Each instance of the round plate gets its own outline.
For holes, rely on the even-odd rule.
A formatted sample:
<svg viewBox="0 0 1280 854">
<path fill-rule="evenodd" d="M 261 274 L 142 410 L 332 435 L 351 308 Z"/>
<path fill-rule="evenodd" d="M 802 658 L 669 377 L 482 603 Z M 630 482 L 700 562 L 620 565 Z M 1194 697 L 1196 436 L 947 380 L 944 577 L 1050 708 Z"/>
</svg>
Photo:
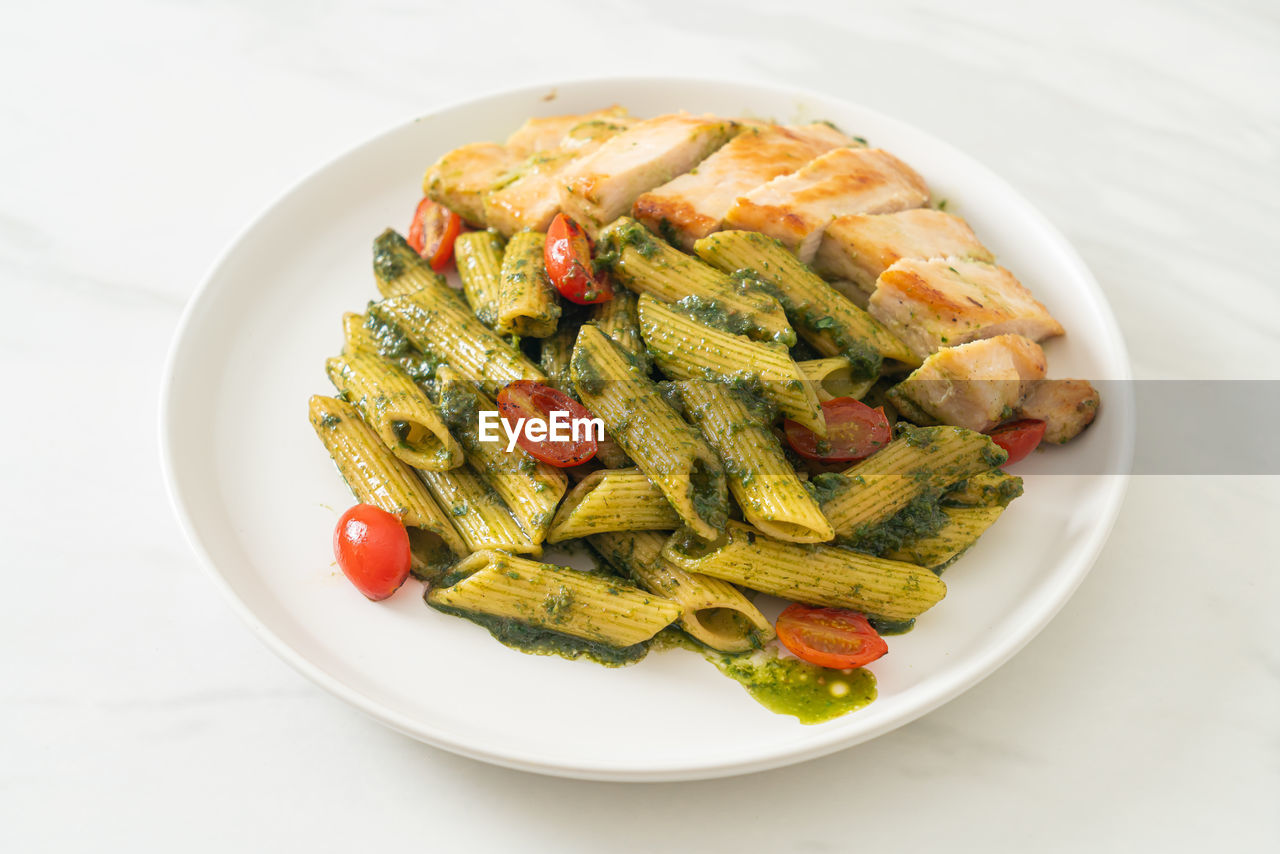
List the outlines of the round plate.
<svg viewBox="0 0 1280 854">
<path fill-rule="evenodd" d="M 682 79 L 612 79 L 525 88 L 455 105 L 396 128 L 332 162 L 287 193 L 243 232 L 200 287 L 180 323 L 162 388 L 162 458 L 175 509 L 197 554 L 238 611 L 276 653 L 326 689 L 400 732 L 466 756 L 536 772 L 592 779 L 679 780 L 744 773 L 814 757 L 884 734 L 956 696 L 1001 665 L 1050 620 L 1087 573 L 1119 510 L 1132 448 L 1133 416 L 1126 382 L 1109 383 L 1098 423 L 1070 446 L 1035 455 L 1017 469 L 1026 479 L 1026 493 L 946 576 L 951 593 L 911 633 L 891 639 L 891 653 L 873 665 L 880 697 L 865 709 L 813 727 L 769 712 L 698 656 L 673 649 L 622 669 L 519 653 L 495 642 L 479 626 L 429 610 L 412 581 L 390 601 L 374 605 L 362 598 L 332 565 L 331 533 L 338 514 L 352 500 L 305 417 L 309 394 L 328 392 L 323 361 L 341 348 L 340 316 L 374 298 L 370 242 L 385 227 L 407 228 L 425 167 L 449 149 L 468 142 L 503 139 L 529 116 L 586 111 L 617 103 L 642 117 L 680 110 L 796 122 L 827 119 L 910 163 L 1066 326 L 1070 335 L 1047 345 L 1052 375 L 1125 381 L 1131 373 L 1118 328 L 1097 284 L 1066 240 L 1015 191 L 974 160 L 911 127 L 855 105 L 820 95 L 744 84 Z"/>
</svg>

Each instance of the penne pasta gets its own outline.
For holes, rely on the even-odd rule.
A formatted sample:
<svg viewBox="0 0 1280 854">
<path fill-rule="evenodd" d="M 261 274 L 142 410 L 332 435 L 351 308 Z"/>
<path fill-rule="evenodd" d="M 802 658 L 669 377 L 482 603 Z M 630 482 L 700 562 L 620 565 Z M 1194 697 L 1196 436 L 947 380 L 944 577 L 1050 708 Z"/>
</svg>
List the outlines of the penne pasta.
<svg viewBox="0 0 1280 854">
<path fill-rule="evenodd" d="M 683 609 L 678 603 L 634 587 L 618 578 L 583 572 L 492 551 L 479 551 L 457 564 L 445 580 L 457 579 L 447 586 L 432 586 L 426 600 L 435 607 L 499 617 L 616 647 L 624 647 L 643 642 L 679 618 Z"/>
<path fill-rule="evenodd" d="M 677 385 L 690 418 L 723 461 L 730 491 L 749 523 L 770 536 L 782 540 L 807 543 L 830 541 L 835 536 L 833 528 L 784 455 L 780 443 L 766 423 L 748 409 L 733 390 L 724 384 L 697 380 L 685 380 Z"/>
<path fill-rule="evenodd" d="M 681 518 L 659 489 L 637 468 L 625 469 L 602 469 L 589 474 L 566 495 L 547 534 L 547 542 L 554 543 L 602 532 L 656 530 L 670 530 L 680 526 Z"/>
<path fill-rule="evenodd" d="M 611 339 L 590 323 L 582 326 L 572 358 L 571 375 L 580 400 L 593 414 L 602 419 L 609 435 L 663 493 L 685 523 L 698 536 L 714 540 L 728 515 L 727 488 L 719 461 L 700 435 L 663 401 L 653 382 Z"/>
<path fill-rule="evenodd" d="M 544 261 L 545 235 L 537 232 L 519 231 L 510 238 L 502 259 L 500 285 L 496 307 L 494 329 L 500 334 L 544 338 L 554 334 L 561 309 L 556 292 L 549 280 Z"/>
<path fill-rule="evenodd" d="M 985 435 L 964 428 L 940 426 L 912 428 L 870 457 L 843 472 L 847 485 L 821 505 L 839 537 L 854 538 L 866 535 L 876 525 L 885 521 L 921 496 L 937 495 L 956 482 L 1000 466 L 1008 456 Z"/>
<path fill-rule="evenodd" d="M 706 311 L 716 313 L 725 325 L 756 340 L 772 341 L 790 346 L 797 340 L 780 303 L 771 295 L 741 287 L 725 274 L 694 257 L 684 253 L 650 233 L 639 222 L 624 216 L 612 224 L 601 234 L 602 258 L 607 260 L 614 276 L 634 293 L 647 295 L 664 302 L 672 303 L 694 297 Z"/>
<path fill-rule="evenodd" d="M 453 369 L 464 378 L 477 383 L 488 394 L 495 394 L 508 383 L 520 379 L 541 381 L 546 378 L 520 351 L 481 323 L 458 293 L 449 288 L 425 283 L 421 288 L 370 304 L 366 323 L 378 343 L 379 353 L 389 358 L 403 356 L 411 345 Z M 381 270 L 379 277 L 392 277 L 396 280 L 423 275 L 431 269 L 420 257 Z"/>
<path fill-rule="evenodd" d="M 469 552 L 494 549 L 516 554 L 540 555 L 543 548 L 524 532 L 509 509 L 495 491 L 487 486 L 471 466 L 465 464 L 449 471 L 419 471 L 419 475 L 438 504 L 446 512 Z"/>
<path fill-rule="evenodd" d="M 612 298 L 592 306 L 590 320 L 616 344 L 636 359 L 644 370 L 649 370 L 653 365 L 640 332 L 636 293 L 620 288 L 615 290 Z"/>
<path fill-rule="evenodd" d="M 409 534 L 415 557 L 415 565 L 420 567 L 426 564 L 421 555 L 431 555 L 432 563 L 445 562 L 442 548 L 458 556 L 467 554 L 468 550 L 449 518 L 435 502 L 409 466 L 392 454 L 351 405 L 331 397 L 316 395 L 309 400 L 309 413 L 311 424 L 358 502 L 374 505 L 401 518 Z"/>
<path fill-rule="evenodd" d="M 434 270 L 395 230 L 387 229 L 374 241 L 373 267 L 378 290 L 385 299 L 416 292 L 424 288 L 449 289 L 446 279 Z"/>
<path fill-rule="evenodd" d="M 819 401 L 784 345 L 752 341 L 746 337 L 707 326 L 675 307 L 657 301 L 646 295 L 638 300 L 641 330 L 646 344 L 660 370 L 673 379 L 711 379 L 759 389 L 760 393 L 774 403 L 782 413 L 822 436 L 826 436 L 826 427 Z"/>
<path fill-rule="evenodd" d="M 946 585 L 933 572 L 915 565 L 830 546 L 789 543 L 775 540 L 742 523 L 730 521 L 723 542 L 688 546 L 678 534 L 666 543 L 661 555 L 680 568 L 710 576 L 776 596 L 814 605 L 847 608 L 891 620 L 912 619 L 930 608 L 946 595 Z"/>
<path fill-rule="evenodd" d="M 486 327 L 493 328 L 498 320 L 496 316 L 501 288 L 501 270 L 505 244 L 501 236 L 492 231 L 476 231 L 459 234 L 454 243 L 454 257 L 466 300 L 476 316 Z"/>
<path fill-rule="evenodd" d="M 437 372 L 436 395 L 438 404 L 453 434 L 465 450 L 467 462 L 504 502 L 533 544 L 542 543 L 551 524 L 556 508 L 567 489 L 567 477 L 562 470 L 536 460 L 518 446 L 507 452 L 503 436 L 488 441 L 481 437 L 479 423 L 480 411 L 497 412 L 496 404 L 449 368 L 443 367 Z"/>
<path fill-rule="evenodd" d="M 836 291 L 775 240 L 755 232 L 728 231 L 713 234 L 696 242 L 695 251 L 700 258 L 720 270 L 730 272 L 745 270 L 780 301 L 802 337 L 825 356 L 845 356 L 850 360 L 855 376 L 860 379 L 874 378 L 879 371 L 882 357 L 918 366 L 919 360 L 906 345 L 884 326 Z"/>
<path fill-rule="evenodd" d="M 946 520 L 942 527 L 932 534 L 908 541 L 898 548 L 887 551 L 884 556 L 891 559 L 909 562 L 938 571 L 953 561 L 963 552 L 975 543 L 978 539 L 1003 513 L 1004 508 L 1000 505 L 966 507 L 941 507 Z"/>
<path fill-rule="evenodd" d="M 710 648 L 727 653 L 736 653 L 758 648 L 775 636 L 772 625 L 738 589 L 728 582 L 683 570 L 662 557 L 661 552 L 668 537 L 665 533 L 645 531 L 594 534 L 588 538 L 592 547 L 619 572 L 634 579 L 643 588 L 680 604 L 684 608 L 678 624 L 684 631 Z"/>
<path fill-rule="evenodd" d="M 393 454 L 410 465 L 420 469 L 442 471 L 455 468 L 463 463 L 463 450 L 451 435 L 435 406 L 411 378 L 394 365 L 365 350 L 355 350 L 327 360 L 326 367 L 329 377 L 344 399 L 352 403 Z"/>
<path fill-rule="evenodd" d="M 851 362 L 844 356 L 798 361 L 795 363 L 821 403 L 837 398 L 846 397 L 861 400 L 876 382 L 874 378 L 854 378 Z"/>
</svg>

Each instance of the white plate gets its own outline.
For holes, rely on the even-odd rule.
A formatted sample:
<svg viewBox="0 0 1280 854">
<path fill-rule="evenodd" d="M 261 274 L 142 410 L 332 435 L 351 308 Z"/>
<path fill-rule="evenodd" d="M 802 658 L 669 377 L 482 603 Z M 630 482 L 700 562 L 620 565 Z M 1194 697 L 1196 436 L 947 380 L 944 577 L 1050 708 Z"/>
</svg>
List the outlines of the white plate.
<svg viewBox="0 0 1280 854">
<path fill-rule="evenodd" d="M 593 779 L 678 780 L 744 773 L 815 757 L 884 734 L 956 696 L 1001 665 L 1051 619 L 1086 574 L 1108 533 L 1123 497 L 1125 476 L 1048 474 L 1078 454 L 1104 460 L 1107 472 L 1128 472 L 1133 419 L 1126 383 L 1113 383 L 1097 423 L 1071 447 L 1037 455 L 1020 467 L 1027 493 L 947 575 L 951 594 L 909 634 L 891 639 L 891 654 L 874 664 L 880 698 L 863 710 L 814 727 L 768 712 L 701 658 L 679 651 L 651 655 L 637 666 L 620 669 L 522 654 L 496 643 L 478 626 L 428 610 L 414 581 L 387 603 L 370 605 L 335 571 L 329 545 L 336 514 L 352 500 L 307 422 L 307 397 L 327 389 L 322 363 L 340 347 L 340 316 L 376 296 L 370 265 L 370 241 L 387 225 L 404 228 L 417 200 L 422 170 L 445 150 L 473 141 L 502 139 L 530 115 L 586 111 L 618 102 L 642 117 L 680 109 L 796 120 L 826 119 L 891 151 L 915 167 L 1066 326 L 1070 336 L 1047 346 L 1053 375 L 1124 380 L 1131 374 L 1118 328 L 1097 284 L 1066 240 L 1008 185 L 968 157 L 913 128 L 855 105 L 815 94 L 733 83 L 678 79 L 616 79 L 527 88 L 459 104 L 396 128 L 327 165 L 281 198 L 240 236 L 197 292 L 180 324 L 162 390 L 162 458 L 175 509 L 197 554 L 238 611 L 273 650 L 317 683 L 398 731 L 462 755 L 536 772 Z"/>
</svg>

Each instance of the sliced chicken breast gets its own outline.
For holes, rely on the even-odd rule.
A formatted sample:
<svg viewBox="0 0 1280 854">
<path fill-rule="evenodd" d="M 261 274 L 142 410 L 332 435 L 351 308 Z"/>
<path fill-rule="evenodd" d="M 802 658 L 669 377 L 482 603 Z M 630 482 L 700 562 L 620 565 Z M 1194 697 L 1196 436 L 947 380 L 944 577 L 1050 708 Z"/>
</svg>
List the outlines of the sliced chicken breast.
<svg viewBox="0 0 1280 854">
<path fill-rule="evenodd" d="M 561 175 L 561 208 L 593 236 L 605 225 L 627 212 L 640 195 L 690 170 L 727 141 L 740 128 L 736 122 L 711 116 L 693 116 L 682 113 L 662 116 L 644 121 L 605 141 L 600 147 L 578 160 Z"/>
<path fill-rule="evenodd" d="M 895 402 L 903 398 L 939 422 L 985 432 L 1013 416 L 1024 397 L 1036 381 L 1046 376 L 1045 355 L 1038 344 L 1021 335 L 1005 334 L 941 350 L 928 357 L 919 368 L 891 390 L 890 401 Z"/>
<path fill-rule="evenodd" d="M 931 260 L 903 259 L 893 264 L 880 275 L 868 305 L 868 312 L 902 339 L 917 356 L 923 358 L 940 349 L 1007 333 L 1023 335 L 1036 341 L 1065 333 L 1064 329 L 1009 271 L 996 265 L 960 258 L 945 258 Z"/>
<path fill-rule="evenodd" d="M 626 108 L 615 106 L 583 114 L 569 114 L 546 117 L 530 118 L 506 140 L 506 147 L 514 156 L 522 158 L 541 152 L 559 150 L 567 140 L 572 140 L 571 131 L 583 125 L 608 124 L 628 118 Z"/>
<path fill-rule="evenodd" d="M 1100 395 L 1088 381 L 1076 379 L 1049 379 L 1036 382 L 1017 408 L 1017 417 L 1038 419 L 1046 422 L 1044 441 L 1060 444 L 1067 442 L 1085 429 L 1096 417 L 1100 404 Z"/>
<path fill-rule="evenodd" d="M 724 228 L 724 217 L 739 197 L 776 177 L 792 173 L 820 155 L 835 148 L 854 145 L 853 140 L 829 125 L 821 123 L 793 127 L 743 122 L 746 126 L 739 134 L 689 172 L 640 196 L 634 204 L 632 214 L 653 232 L 690 251 L 696 240 Z"/>
<path fill-rule="evenodd" d="M 510 180 L 521 161 L 502 146 L 494 143 L 476 143 L 462 146 L 447 153 L 428 169 L 424 177 L 424 192 L 428 197 L 452 210 L 473 226 L 484 227 L 483 197 L 496 186 Z"/>
<path fill-rule="evenodd" d="M 585 157 L 602 146 L 606 140 L 625 130 L 625 124 L 592 120 L 574 126 L 559 140 L 557 149 L 537 152 L 524 161 L 515 180 L 486 194 L 483 200 L 483 213 L 487 225 L 509 236 L 523 229 L 545 232 L 561 208 L 561 189 L 566 171 Z"/>
<path fill-rule="evenodd" d="M 929 190 L 923 179 L 902 161 L 882 149 L 845 147 L 826 152 L 792 174 L 775 178 L 740 197 L 724 217 L 724 228 L 756 231 L 777 238 L 807 264 L 813 260 L 824 230 L 833 218 L 846 215 L 884 213 L 921 207 L 929 201 Z"/>
<path fill-rule="evenodd" d="M 902 258 L 927 259 L 952 256 L 988 262 L 994 262 L 993 254 L 984 247 L 964 220 L 938 210 L 920 208 L 884 214 L 840 216 L 831 221 L 824 231 L 814 262 L 815 270 L 825 277 L 846 279 L 855 283 L 869 295 L 875 290 L 876 280 L 885 269 Z"/>
</svg>

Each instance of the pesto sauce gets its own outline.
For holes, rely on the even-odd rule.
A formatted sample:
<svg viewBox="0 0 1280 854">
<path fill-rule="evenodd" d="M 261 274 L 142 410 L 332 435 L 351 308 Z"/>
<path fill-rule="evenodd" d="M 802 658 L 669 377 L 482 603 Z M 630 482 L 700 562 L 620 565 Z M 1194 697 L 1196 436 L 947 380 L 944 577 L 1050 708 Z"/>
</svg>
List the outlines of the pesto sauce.
<svg viewBox="0 0 1280 854">
<path fill-rule="evenodd" d="M 707 326 L 738 335 L 747 335 L 758 327 L 750 316 L 731 310 L 717 300 L 704 298 L 694 293 L 677 301 L 674 306 L 687 316 Z"/>
<path fill-rule="evenodd" d="M 948 518 L 939 505 L 937 492 L 926 491 L 914 499 L 893 516 L 879 524 L 858 526 L 849 536 L 840 539 L 839 545 L 875 555 L 882 555 L 886 552 L 900 548 L 904 543 L 933 535 L 947 523 Z"/>
<path fill-rule="evenodd" d="M 707 652 L 706 656 L 723 674 L 740 683 L 753 698 L 770 711 L 795 717 L 803 724 L 821 723 L 868 705 L 876 696 L 875 676 L 867 669 L 839 670 L 820 667 L 797 659 L 780 657 L 773 648 L 754 652 L 734 655 Z"/>
</svg>

